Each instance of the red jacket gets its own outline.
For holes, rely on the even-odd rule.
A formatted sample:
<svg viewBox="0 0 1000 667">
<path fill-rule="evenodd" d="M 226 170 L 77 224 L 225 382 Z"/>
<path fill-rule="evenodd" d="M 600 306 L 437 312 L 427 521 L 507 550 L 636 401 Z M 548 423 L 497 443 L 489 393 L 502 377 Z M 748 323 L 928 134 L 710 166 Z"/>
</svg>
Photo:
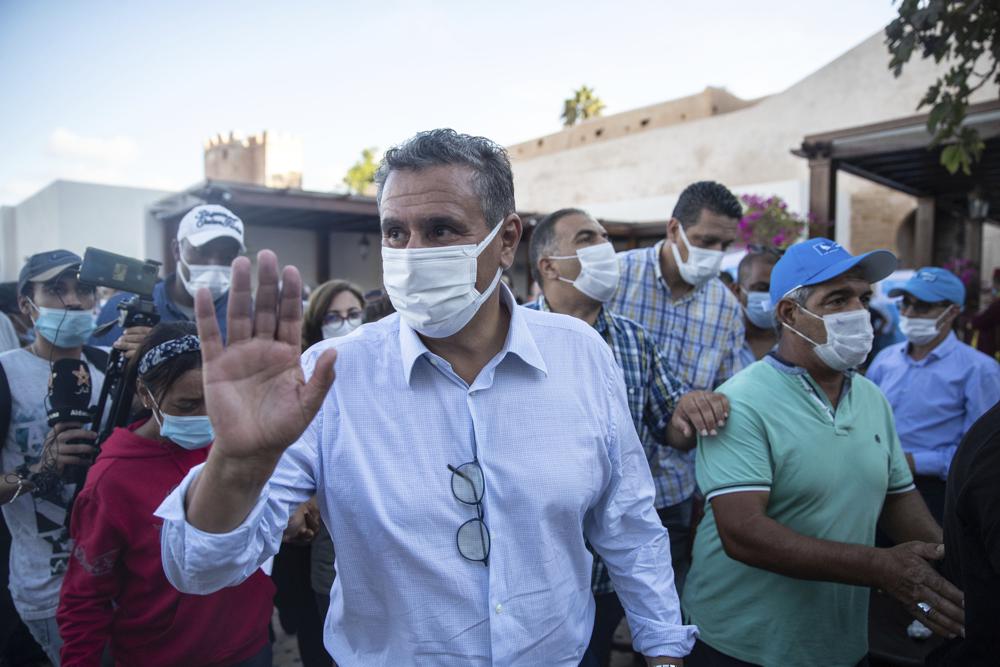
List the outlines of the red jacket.
<svg viewBox="0 0 1000 667">
<path fill-rule="evenodd" d="M 151 667 L 213 667 L 233 664 L 257 654 L 268 640 L 268 624 L 272 611 L 274 583 L 260 570 L 240 585 L 203 596 L 179 593 L 166 579 L 161 563 L 160 532 L 162 521 L 152 513 L 192 467 L 206 460 L 207 449 L 188 451 L 172 443 L 146 439 L 133 432 L 142 422 L 125 429 L 117 428 L 105 442 L 72 509 L 71 534 L 75 546 L 62 587 L 57 617 L 63 642 L 61 657 L 63 667 L 98 666 L 107 641 L 117 665 Z"/>
</svg>

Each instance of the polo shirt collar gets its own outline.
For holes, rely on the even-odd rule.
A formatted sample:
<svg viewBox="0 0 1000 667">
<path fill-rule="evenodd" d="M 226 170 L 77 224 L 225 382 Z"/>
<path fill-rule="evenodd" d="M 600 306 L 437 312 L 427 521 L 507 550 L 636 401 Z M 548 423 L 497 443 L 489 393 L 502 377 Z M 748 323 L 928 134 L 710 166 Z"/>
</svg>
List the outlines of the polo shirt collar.
<svg viewBox="0 0 1000 667">
<path fill-rule="evenodd" d="M 547 376 L 547 369 L 521 308 L 517 306 L 512 294 L 507 286 L 501 282 L 498 286 L 501 302 L 510 311 L 511 317 L 507 335 L 499 356 L 501 360 L 511 353 Z M 410 384 L 414 365 L 420 357 L 432 354 L 420 338 L 416 331 L 400 316 L 399 321 L 399 333 L 401 360 L 406 383 Z"/>
</svg>

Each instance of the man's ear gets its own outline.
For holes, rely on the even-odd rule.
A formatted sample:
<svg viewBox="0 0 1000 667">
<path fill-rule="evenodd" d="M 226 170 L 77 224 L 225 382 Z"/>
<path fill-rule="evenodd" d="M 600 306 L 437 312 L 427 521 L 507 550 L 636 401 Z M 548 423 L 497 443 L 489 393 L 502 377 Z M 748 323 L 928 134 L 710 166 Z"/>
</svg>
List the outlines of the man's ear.
<svg viewBox="0 0 1000 667">
<path fill-rule="evenodd" d="M 556 266 L 556 262 L 550 258 L 545 257 L 538 260 L 538 270 L 540 275 L 547 281 L 559 280 L 558 279 L 560 275 Z"/>
<path fill-rule="evenodd" d="M 17 300 L 18 307 L 20 312 L 25 316 L 32 320 L 31 313 L 34 308 L 27 297 L 23 295 L 18 295 Z"/>
<path fill-rule="evenodd" d="M 680 221 L 677 219 L 672 217 L 667 223 L 666 232 L 667 232 L 666 237 L 669 242 L 676 244 L 680 242 L 680 234 L 679 229 L 681 225 Z"/>
<path fill-rule="evenodd" d="M 953 326 L 956 319 L 961 313 L 961 308 L 955 304 L 950 304 L 948 308 L 945 312 L 945 316 L 942 320 L 944 327 L 949 329 Z"/>
<path fill-rule="evenodd" d="M 497 233 L 501 238 L 501 246 L 500 265 L 505 271 L 512 266 L 514 262 L 516 250 L 522 236 L 522 222 L 517 214 L 511 214 L 498 224 L 504 227 Z"/>
<path fill-rule="evenodd" d="M 775 309 L 775 313 L 778 324 L 786 324 L 795 327 L 796 319 L 798 312 L 798 307 L 791 299 L 781 299 L 778 303 Z"/>
<path fill-rule="evenodd" d="M 179 263 L 181 259 L 180 245 L 176 238 L 171 240 L 171 250 L 175 263 Z"/>
</svg>

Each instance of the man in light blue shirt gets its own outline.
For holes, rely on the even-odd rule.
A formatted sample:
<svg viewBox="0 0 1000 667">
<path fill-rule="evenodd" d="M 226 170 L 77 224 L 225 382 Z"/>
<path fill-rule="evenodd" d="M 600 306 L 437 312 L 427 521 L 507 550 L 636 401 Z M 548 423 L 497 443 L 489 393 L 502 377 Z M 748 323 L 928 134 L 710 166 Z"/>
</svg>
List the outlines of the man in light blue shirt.
<svg viewBox="0 0 1000 667">
<path fill-rule="evenodd" d="M 589 640 L 594 616 L 588 541 L 605 561 L 628 616 L 635 645 L 651 665 L 679 665 L 693 644 L 696 628 L 681 623 L 666 534 L 653 510 L 653 481 L 630 416 L 622 376 L 607 345 L 584 321 L 520 308 L 498 278 L 513 261 L 522 226 L 514 208 L 512 176 L 505 152 L 490 140 L 439 130 L 421 133 L 387 153 L 378 176 L 385 287 L 398 313 L 344 337 L 318 343 L 297 363 L 301 316 L 300 277 L 292 266 L 284 269 L 280 299 L 276 257 L 267 250 L 258 255 L 258 292 L 251 306 L 249 261 L 234 262 L 227 345 L 223 347 L 208 292 L 200 291 L 195 302 L 203 350 L 206 405 L 217 436 L 206 464 L 192 471 L 156 512 L 162 519 L 162 556 L 168 579 L 183 592 L 206 593 L 241 582 L 277 551 L 290 510 L 314 494 L 337 549 L 336 573 L 325 628 L 325 646 L 338 665 L 578 665 Z"/>
<path fill-rule="evenodd" d="M 936 267 L 926 267 L 918 270 L 905 284 L 890 291 L 889 297 L 902 296 L 900 327 L 908 341 L 887 347 L 874 359 L 866 376 L 883 391 L 892 407 L 901 444 L 915 477 L 915 483 L 938 522 L 942 522 L 945 486 L 950 464 L 959 443 L 972 424 L 1000 399 L 1000 364 L 957 339 L 951 328 L 965 303 L 965 286 L 952 272 Z"/>
</svg>

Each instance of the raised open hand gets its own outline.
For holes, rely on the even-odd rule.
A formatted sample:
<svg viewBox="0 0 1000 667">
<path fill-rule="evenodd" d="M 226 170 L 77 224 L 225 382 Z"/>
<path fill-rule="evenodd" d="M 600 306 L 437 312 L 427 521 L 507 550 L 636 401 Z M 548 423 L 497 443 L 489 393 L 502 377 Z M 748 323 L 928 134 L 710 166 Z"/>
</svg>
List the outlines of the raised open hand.
<svg viewBox="0 0 1000 667">
<path fill-rule="evenodd" d="M 196 295 L 196 320 L 202 348 L 204 386 L 206 407 L 216 435 L 213 452 L 216 456 L 260 462 L 264 466 L 273 465 L 281 455 L 304 431 L 318 411 L 334 379 L 335 350 L 328 350 L 319 359 L 312 377 L 307 383 L 300 366 L 302 313 L 300 275 L 295 267 L 286 267 L 282 273 L 280 296 L 277 256 L 268 249 L 258 253 L 258 287 L 255 301 L 251 298 L 250 260 L 241 256 L 233 262 L 227 317 L 227 341 L 223 343 L 209 290 L 202 288 Z"/>
</svg>

